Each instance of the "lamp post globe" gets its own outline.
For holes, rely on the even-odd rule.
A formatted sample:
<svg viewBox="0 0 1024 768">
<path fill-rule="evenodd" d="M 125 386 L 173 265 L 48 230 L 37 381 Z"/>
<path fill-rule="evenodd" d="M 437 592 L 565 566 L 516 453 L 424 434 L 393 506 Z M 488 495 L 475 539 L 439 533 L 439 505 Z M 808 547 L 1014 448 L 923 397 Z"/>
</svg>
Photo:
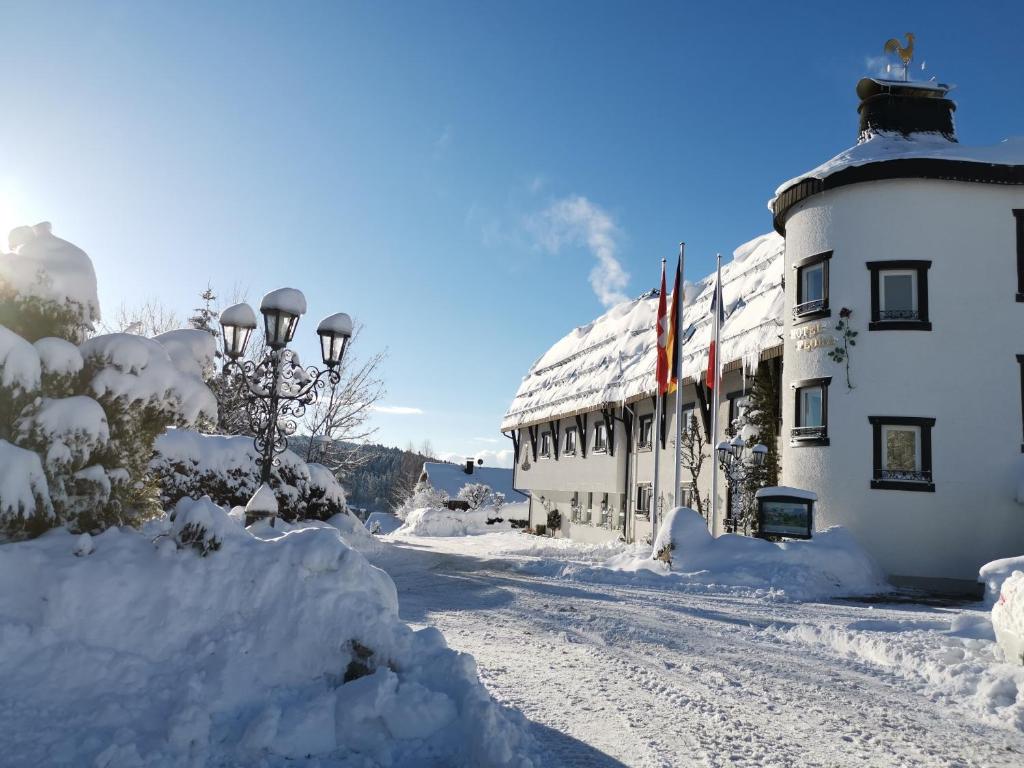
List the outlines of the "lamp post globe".
<svg viewBox="0 0 1024 768">
<path fill-rule="evenodd" d="M 243 355 L 252 332 L 257 326 L 255 313 L 247 303 L 239 303 L 231 306 L 222 311 L 219 319 L 222 329 L 225 355 L 231 360 L 236 360 Z"/>
<path fill-rule="evenodd" d="M 746 444 L 741 435 L 737 434 L 731 439 L 730 443 L 734 457 L 738 460 L 742 461 L 746 447 Z"/>
<path fill-rule="evenodd" d="M 729 442 L 723 441 L 718 444 L 716 449 L 720 463 L 726 464 L 732 455 L 733 449 Z"/>
<path fill-rule="evenodd" d="M 306 312 L 306 299 L 300 290 L 285 287 L 274 290 L 264 296 L 261 302 L 260 311 L 264 319 L 266 345 L 272 350 L 281 350 L 293 339 L 299 318 Z"/>
<path fill-rule="evenodd" d="M 768 451 L 767 445 L 757 444 L 752 447 L 752 454 L 753 464 L 759 467 L 763 465 Z"/>
<path fill-rule="evenodd" d="M 336 313 L 323 319 L 318 326 L 317 332 L 320 338 L 322 361 L 331 369 L 340 365 L 353 332 L 353 324 L 349 315 L 345 313 Z"/>
</svg>

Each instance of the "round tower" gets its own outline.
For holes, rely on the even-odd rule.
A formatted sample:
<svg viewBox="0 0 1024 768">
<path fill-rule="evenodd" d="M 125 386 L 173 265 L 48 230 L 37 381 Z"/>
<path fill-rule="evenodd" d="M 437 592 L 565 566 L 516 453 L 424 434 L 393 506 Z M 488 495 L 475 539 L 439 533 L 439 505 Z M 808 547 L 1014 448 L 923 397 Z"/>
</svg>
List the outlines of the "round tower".
<svg viewBox="0 0 1024 768">
<path fill-rule="evenodd" d="M 860 131 L 858 144 L 814 170 L 781 186 L 771 204 L 776 229 L 785 236 L 785 311 L 782 451 L 784 484 L 818 492 L 816 528 L 843 524 L 873 553 L 895 582 L 961 591 L 975 582 L 979 566 L 992 559 L 1024 553 L 1024 506 L 1018 502 L 1024 469 L 1024 142 L 1018 140 L 987 148 L 967 148 L 957 142 L 953 122 L 954 106 L 944 85 L 864 79 L 858 84 Z"/>
</svg>

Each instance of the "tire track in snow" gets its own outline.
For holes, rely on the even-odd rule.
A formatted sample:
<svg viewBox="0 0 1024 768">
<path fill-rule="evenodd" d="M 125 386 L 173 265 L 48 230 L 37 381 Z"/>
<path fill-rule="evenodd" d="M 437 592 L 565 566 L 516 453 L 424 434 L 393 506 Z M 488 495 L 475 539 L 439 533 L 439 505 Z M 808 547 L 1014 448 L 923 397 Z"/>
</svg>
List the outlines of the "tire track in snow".
<svg viewBox="0 0 1024 768">
<path fill-rule="evenodd" d="M 552 730 L 538 734 L 554 765 L 602 766 L 619 764 L 556 734 L 566 734 L 631 766 L 949 766 L 1018 766 L 1024 763 L 1024 735 L 992 728 L 943 701 L 934 701 L 895 675 L 843 658 L 829 649 L 781 639 L 763 628 L 794 623 L 824 623 L 864 617 L 866 608 L 856 605 L 772 603 L 741 597 L 632 586 L 595 585 L 519 572 L 509 562 L 418 551 L 419 566 L 399 561 L 392 572 L 398 584 L 403 617 L 415 622 L 437 624 L 453 647 L 476 655 L 483 680 L 496 697 Z M 875 609 L 869 615 L 883 619 L 886 612 Z"/>
</svg>

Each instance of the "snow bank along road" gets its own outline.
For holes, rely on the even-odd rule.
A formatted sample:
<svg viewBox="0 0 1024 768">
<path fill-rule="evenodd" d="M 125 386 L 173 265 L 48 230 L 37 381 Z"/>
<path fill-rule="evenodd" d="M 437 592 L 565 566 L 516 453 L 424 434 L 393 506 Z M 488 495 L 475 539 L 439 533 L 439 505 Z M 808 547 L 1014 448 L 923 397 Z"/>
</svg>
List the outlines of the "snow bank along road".
<svg viewBox="0 0 1024 768">
<path fill-rule="evenodd" d="M 409 538 L 386 548 L 377 561 L 397 582 L 402 618 L 411 623 L 438 625 L 453 648 L 474 654 L 486 685 L 499 700 L 523 711 L 532 720 L 551 766 L 1024 766 L 1024 732 L 984 720 L 956 700 L 877 666 L 847 658 L 829 646 L 791 639 L 791 626 L 851 624 L 890 631 L 948 627 L 953 610 L 918 606 L 775 602 L 732 594 L 689 593 L 669 588 L 596 584 L 556 578 L 556 564 L 519 556 L 495 556 L 473 540 L 495 536 L 448 539 Z"/>
</svg>

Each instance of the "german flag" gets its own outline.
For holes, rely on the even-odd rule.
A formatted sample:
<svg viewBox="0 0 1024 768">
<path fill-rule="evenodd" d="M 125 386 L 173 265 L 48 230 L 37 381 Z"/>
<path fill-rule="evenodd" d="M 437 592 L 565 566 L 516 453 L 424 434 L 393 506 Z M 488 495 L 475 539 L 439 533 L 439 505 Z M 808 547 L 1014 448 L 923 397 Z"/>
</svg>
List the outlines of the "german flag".
<svg viewBox="0 0 1024 768">
<path fill-rule="evenodd" d="M 678 340 L 681 336 L 682 330 L 683 303 L 684 297 L 682 281 L 682 254 L 680 254 L 676 272 L 672 296 L 671 309 L 669 315 L 669 327 L 667 347 L 668 367 L 669 373 L 667 391 L 671 393 L 676 391 L 678 386 L 680 363 L 678 352 Z"/>
</svg>

